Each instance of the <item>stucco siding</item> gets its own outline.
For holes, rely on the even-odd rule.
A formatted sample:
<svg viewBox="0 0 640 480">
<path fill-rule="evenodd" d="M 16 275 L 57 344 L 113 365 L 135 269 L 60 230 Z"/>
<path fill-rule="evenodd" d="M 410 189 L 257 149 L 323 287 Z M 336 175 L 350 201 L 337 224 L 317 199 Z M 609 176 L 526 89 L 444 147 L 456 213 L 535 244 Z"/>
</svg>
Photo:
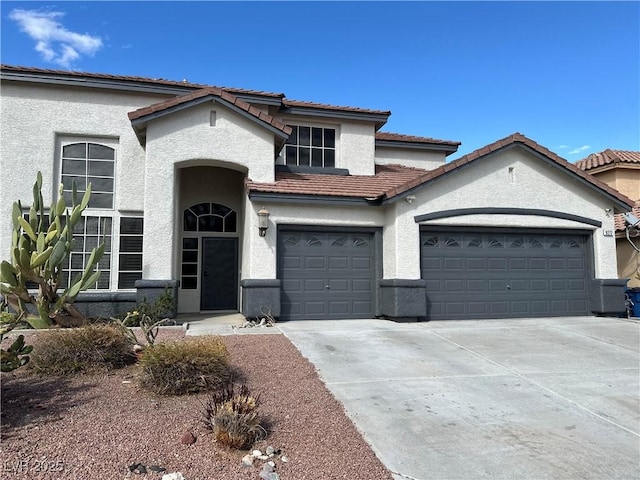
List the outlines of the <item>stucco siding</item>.
<svg viewBox="0 0 640 480">
<path fill-rule="evenodd" d="M 10 219 L 12 202 L 19 199 L 26 205 L 31 205 L 31 187 L 38 171 L 43 173 L 43 195 L 46 205 L 50 203 L 59 186 L 59 139 L 71 139 L 100 141 L 103 137 L 116 145 L 115 210 L 139 211 L 143 209 L 144 171 L 144 151 L 131 127 L 127 113 L 161 99 L 162 97 L 109 92 L 92 89 L 72 89 L 63 87 L 35 86 L 3 81 L 1 101 L 0 166 L 2 186 L 0 190 L 0 218 Z M 10 222 L 0 222 L 0 252 L 8 252 L 10 247 Z"/>
<path fill-rule="evenodd" d="M 633 200 L 640 200 L 640 169 L 630 168 L 614 168 L 609 170 L 594 174 L 595 177 L 611 186 L 619 191 Z"/>
<path fill-rule="evenodd" d="M 640 273 L 640 256 L 626 238 L 619 238 L 616 240 L 617 250 L 617 258 L 618 274 L 619 278 L 629 279 L 627 286 L 630 288 L 636 288 L 640 287 L 640 279 L 637 277 Z M 632 238 L 636 246 L 640 248 L 640 237 Z"/>
<path fill-rule="evenodd" d="M 398 224 L 408 225 L 407 217 L 413 219 L 414 215 L 453 209 L 487 207 L 496 207 L 551 210 L 580 216 L 601 221 L 603 225 L 598 229 L 578 222 L 537 216 L 481 215 L 458 217 L 428 222 L 433 225 L 504 226 L 523 228 L 578 228 L 595 230 L 593 236 L 595 277 L 600 278 L 617 278 L 615 247 L 615 237 L 604 235 L 604 231 L 613 232 L 613 214 L 605 212 L 607 208 L 613 209 L 613 204 L 609 204 L 599 195 L 586 186 L 555 168 L 519 149 L 511 149 L 493 156 L 482 159 L 450 175 L 445 176 L 416 193 L 416 199 L 410 211 L 398 212 Z M 416 278 L 414 265 L 397 263 L 396 273 L 399 278 Z M 417 260 L 420 251 L 403 249 L 403 254 Z"/>
<path fill-rule="evenodd" d="M 420 168 L 430 170 L 437 168 L 445 163 L 446 157 L 444 152 L 440 152 L 420 150 L 413 150 L 397 148 L 380 147 L 376 147 L 375 152 L 375 163 L 381 165 L 394 164 L 398 164 L 416 168 Z"/>
<path fill-rule="evenodd" d="M 278 225 L 296 225 L 357 227 L 382 227 L 384 223 L 384 212 L 380 209 L 369 207 L 356 208 L 348 207 L 314 206 L 279 204 L 268 204 L 255 202 L 249 204 L 245 222 L 245 240 L 242 267 L 242 278 L 259 279 L 276 279 L 277 256 L 276 247 Z M 264 207 L 270 211 L 270 226 L 265 237 L 258 237 L 258 219 L 257 212 Z"/>
</svg>

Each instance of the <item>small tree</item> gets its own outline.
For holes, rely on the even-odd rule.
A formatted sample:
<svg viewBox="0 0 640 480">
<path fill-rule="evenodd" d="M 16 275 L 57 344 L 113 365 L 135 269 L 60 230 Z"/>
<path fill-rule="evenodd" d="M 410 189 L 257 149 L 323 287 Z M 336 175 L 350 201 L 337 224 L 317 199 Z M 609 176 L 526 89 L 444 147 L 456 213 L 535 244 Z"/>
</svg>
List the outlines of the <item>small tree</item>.
<svg viewBox="0 0 640 480">
<path fill-rule="evenodd" d="M 74 183 L 72 191 L 72 206 L 67 208 L 61 184 L 57 202 L 53 202 L 47 215 L 45 211 L 41 189 L 42 185 L 42 176 L 39 171 L 33 189 L 33 202 L 29 210 L 28 220 L 23 217 L 23 209 L 20 201 L 14 202 L 12 215 L 13 225 L 11 255 L 11 262 L 3 261 L 0 265 L 0 291 L 8 304 L 16 313 L 15 323 L 25 320 L 34 328 L 44 328 L 68 323 L 69 317 L 75 322 L 83 320 L 84 316 L 72 305 L 78 294 L 96 283 L 101 273 L 94 269 L 103 255 L 105 247 L 103 242 L 92 251 L 82 274 L 75 277 L 61 295 L 57 294 L 62 281 L 63 265 L 73 247 L 73 231 L 89 202 L 92 186 L 89 184 L 80 202 L 77 202 L 77 191 Z M 29 282 L 36 285 L 39 291 L 35 294 L 31 294 L 28 289 Z M 29 304 L 38 315 L 29 315 Z"/>
</svg>

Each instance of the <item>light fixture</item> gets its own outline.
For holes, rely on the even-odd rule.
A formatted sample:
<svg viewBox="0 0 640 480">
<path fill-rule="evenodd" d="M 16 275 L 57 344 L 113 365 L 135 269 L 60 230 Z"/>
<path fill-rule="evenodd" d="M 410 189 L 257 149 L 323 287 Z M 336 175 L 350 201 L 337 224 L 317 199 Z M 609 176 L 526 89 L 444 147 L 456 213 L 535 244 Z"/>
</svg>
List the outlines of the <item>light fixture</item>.
<svg viewBox="0 0 640 480">
<path fill-rule="evenodd" d="M 264 237 L 268 228 L 270 212 L 264 207 L 257 212 L 259 223 L 258 227 L 259 229 L 259 236 Z"/>
<path fill-rule="evenodd" d="M 405 201 L 409 204 L 411 204 L 416 199 L 415 195 L 409 195 L 405 197 Z"/>
</svg>

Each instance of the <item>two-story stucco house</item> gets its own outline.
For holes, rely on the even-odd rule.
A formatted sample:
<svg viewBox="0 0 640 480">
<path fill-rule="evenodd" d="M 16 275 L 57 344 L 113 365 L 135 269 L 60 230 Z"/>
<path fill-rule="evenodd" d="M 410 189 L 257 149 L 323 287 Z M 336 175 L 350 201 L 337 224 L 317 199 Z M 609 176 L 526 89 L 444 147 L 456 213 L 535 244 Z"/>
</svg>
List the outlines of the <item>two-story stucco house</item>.
<svg viewBox="0 0 640 480">
<path fill-rule="evenodd" d="M 126 309 L 139 293 L 151 294 L 169 285 L 178 298 L 178 312 L 239 311 L 251 318 L 266 312 L 284 320 L 368 318 L 378 316 L 395 319 L 451 319 L 581 315 L 622 310 L 623 282 L 617 280 L 613 214 L 630 210 L 631 200 L 518 132 L 449 163 L 446 158 L 457 151 L 459 142 L 381 132 L 391 112 L 290 100 L 280 94 L 144 78 L 2 66 L 1 133 L 0 251 L 9 256 L 11 203 L 18 198 L 28 205 L 32 183 L 39 169 L 45 178 L 45 203 L 56 196 L 60 182 L 67 192 L 74 180 L 81 192 L 90 181 L 94 193 L 66 270 L 71 274 L 82 268 L 84 258 L 102 235 L 108 238 L 108 251 L 100 265 L 103 274 L 95 289 L 82 297 L 81 306 Z"/>
<path fill-rule="evenodd" d="M 635 202 L 632 212 L 636 218 L 640 218 L 640 152 L 610 149 L 592 154 L 582 160 L 576 162 L 576 166 L 580 169 L 587 172 L 628 197 Z M 640 228 L 627 229 L 628 225 L 622 214 L 617 214 L 616 219 L 616 243 L 618 274 L 620 278 L 629 278 L 628 287 L 640 288 L 640 256 L 637 249 L 640 249 Z"/>
</svg>

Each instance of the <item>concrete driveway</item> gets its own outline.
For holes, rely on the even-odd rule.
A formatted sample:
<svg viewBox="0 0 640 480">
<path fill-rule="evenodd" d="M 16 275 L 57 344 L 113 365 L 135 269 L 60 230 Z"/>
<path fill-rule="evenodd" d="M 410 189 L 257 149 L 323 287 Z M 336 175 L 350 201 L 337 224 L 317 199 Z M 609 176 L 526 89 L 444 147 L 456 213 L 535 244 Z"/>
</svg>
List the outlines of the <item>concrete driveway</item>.
<svg viewBox="0 0 640 480">
<path fill-rule="evenodd" d="M 569 318 L 460 321 L 398 324 L 383 320 L 307 321 L 281 323 L 277 326 L 317 368 L 324 381 L 396 479 L 615 479 L 640 479 L 640 323 L 612 318 L 573 317 Z"/>
</svg>

